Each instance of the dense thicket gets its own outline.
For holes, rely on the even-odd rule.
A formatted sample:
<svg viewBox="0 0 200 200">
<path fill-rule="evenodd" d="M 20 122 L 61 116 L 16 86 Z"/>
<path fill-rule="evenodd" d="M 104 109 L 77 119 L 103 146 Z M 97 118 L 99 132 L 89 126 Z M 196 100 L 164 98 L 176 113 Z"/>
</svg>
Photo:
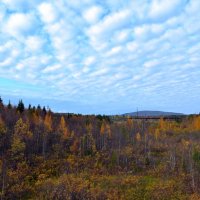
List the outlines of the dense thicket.
<svg viewBox="0 0 200 200">
<path fill-rule="evenodd" d="M 183 117 L 180 121 L 162 119 L 154 120 L 132 119 L 128 117 L 121 119 L 113 116 L 111 121 L 107 116 L 97 116 L 91 115 L 86 116 L 70 114 L 55 114 L 45 108 L 29 106 L 26 110 L 21 99 L 17 108 L 10 103 L 6 106 L 3 102 L 0 98 L 0 190 L 1 199 L 86 199 L 161 199 L 200 199 L 199 193 L 200 179 L 200 116 L 197 115 L 188 117 Z"/>
</svg>

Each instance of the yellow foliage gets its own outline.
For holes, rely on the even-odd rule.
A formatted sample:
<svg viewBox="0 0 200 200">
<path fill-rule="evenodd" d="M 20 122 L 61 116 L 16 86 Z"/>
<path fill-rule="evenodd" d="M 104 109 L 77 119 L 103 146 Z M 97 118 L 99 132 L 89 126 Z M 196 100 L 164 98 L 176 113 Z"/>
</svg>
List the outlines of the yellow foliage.
<svg viewBox="0 0 200 200">
<path fill-rule="evenodd" d="M 134 128 L 133 127 L 133 120 L 130 118 L 128 118 L 127 121 L 127 127 L 130 129 Z"/>
<path fill-rule="evenodd" d="M 26 139 L 24 138 L 28 139 L 31 139 L 33 135 L 33 134 L 29 129 L 29 124 L 24 122 L 23 121 L 21 117 L 16 123 L 14 128 L 14 132 L 18 137 L 19 135 L 21 139 Z"/>
<path fill-rule="evenodd" d="M 196 117 L 195 117 L 193 121 L 193 125 L 195 130 L 198 131 L 200 131 L 200 116 Z"/>
<path fill-rule="evenodd" d="M 189 144 L 190 146 L 190 141 L 183 139 L 182 138 L 181 142 L 184 148 L 188 148 Z"/>
<path fill-rule="evenodd" d="M 111 140 L 112 135 L 111 128 L 109 124 L 107 124 L 103 121 L 101 125 L 100 131 L 100 135 L 104 135 L 107 134 L 108 138 L 110 138 Z"/>
<path fill-rule="evenodd" d="M 100 133 L 102 135 L 106 134 L 105 133 L 106 127 L 104 121 L 101 126 Z"/>
<path fill-rule="evenodd" d="M 0 117 L 0 125 L 3 126 L 4 126 L 4 123 L 1 116 Z"/>
<path fill-rule="evenodd" d="M 75 135 L 75 132 L 73 131 L 71 131 L 70 136 L 72 139 Z"/>
<path fill-rule="evenodd" d="M 91 123 L 87 125 L 86 126 L 87 133 L 91 133 L 92 131 L 92 124 Z"/>
<path fill-rule="evenodd" d="M 164 130 L 165 128 L 165 122 L 163 118 L 162 117 L 159 121 L 159 126 L 161 130 Z"/>
<path fill-rule="evenodd" d="M 131 156 L 133 152 L 133 150 L 132 146 L 128 146 L 124 148 L 123 153 L 123 154 L 127 156 Z"/>
<path fill-rule="evenodd" d="M 69 137 L 69 133 L 65 120 L 63 116 L 62 116 L 60 120 L 59 128 L 58 128 L 62 135 L 63 139 L 67 139 Z"/>
<path fill-rule="evenodd" d="M 155 131 L 155 138 L 157 141 L 160 135 L 160 130 L 157 128 Z"/>
<path fill-rule="evenodd" d="M 141 140 L 141 136 L 139 132 L 136 134 L 136 141 L 140 142 Z"/>
<path fill-rule="evenodd" d="M 50 114 L 48 114 L 50 113 L 46 114 L 44 121 L 45 129 L 46 127 L 47 132 L 51 132 L 52 130 L 52 119 Z"/>
<path fill-rule="evenodd" d="M 0 115 L 0 134 L 5 134 L 7 129 L 6 128 L 5 124 L 2 119 Z"/>
<path fill-rule="evenodd" d="M 39 123 L 39 116 L 34 112 L 32 115 L 34 124 L 38 125 Z"/>
<path fill-rule="evenodd" d="M 73 143 L 70 147 L 70 151 L 73 153 L 77 153 L 78 152 L 79 144 L 79 140 L 77 139 L 75 139 Z"/>
<path fill-rule="evenodd" d="M 109 138 L 113 137 L 112 136 L 111 129 L 109 124 L 107 124 L 106 127 L 106 131 L 108 135 Z"/>
<path fill-rule="evenodd" d="M 62 116 L 60 121 L 59 128 L 60 130 L 64 130 L 66 127 L 66 123 L 64 117 Z"/>
<path fill-rule="evenodd" d="M 199 200 L 200 199 L 200 195 L 196 193 L 192 194 L 189 198 L 189 200 Z"/>
</svg>

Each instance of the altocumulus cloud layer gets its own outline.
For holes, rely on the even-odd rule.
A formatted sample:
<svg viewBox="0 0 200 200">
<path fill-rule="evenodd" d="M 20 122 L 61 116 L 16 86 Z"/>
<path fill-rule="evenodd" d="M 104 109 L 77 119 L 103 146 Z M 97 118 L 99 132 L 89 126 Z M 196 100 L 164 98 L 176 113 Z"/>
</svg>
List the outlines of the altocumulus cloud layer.
<svg viewBox="0 0 200 200">
<path fill-rule="evenodd" d="M 27 98 L 31 101 L 49 102 L 54 110 L 89 113 L 121 113 L 129 111 L 135 111 L 136 107 L 140 109 L 150 109 L 186 112 L 199 112 L 200 92 L 200 14 L 200 0 L 194 0 L 103 0 L 75 0 L 71 1 L 65 0 L 47 1 L 37 0 L 1 0 L 0 5 L 0 92 L 2 96 L 17 98 L 22 97 Z"/>
</svg>

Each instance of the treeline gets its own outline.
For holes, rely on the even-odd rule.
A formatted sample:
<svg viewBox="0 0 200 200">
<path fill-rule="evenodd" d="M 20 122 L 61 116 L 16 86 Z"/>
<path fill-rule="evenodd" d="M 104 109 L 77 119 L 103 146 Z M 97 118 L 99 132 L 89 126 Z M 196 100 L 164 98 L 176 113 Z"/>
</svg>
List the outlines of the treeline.
<svg viewBox="0 0 200 200">
<path fill-rule="evenodd" d="M 115 120 L 111 121 L 109 117 L 105 116 L 65 114 L 57 114 L 48 109 L 39 106 L 35 107 L 30 105 L 26 109 L 21 99 L 16 107 L 10 104 L 4 105 L 1 98 L 0 101 L 0 172 L 1 177 L 0 184 L 0 191 L 1 199 L 180 199 L 199 198 L 200 172 L 200 116 L 196 115 L 184 118 L 180 121 L 170 121 L 162 119 L 156 121 L 152 120 L 135 120 L 127 117 L 125 121 Z"/>
</svg>

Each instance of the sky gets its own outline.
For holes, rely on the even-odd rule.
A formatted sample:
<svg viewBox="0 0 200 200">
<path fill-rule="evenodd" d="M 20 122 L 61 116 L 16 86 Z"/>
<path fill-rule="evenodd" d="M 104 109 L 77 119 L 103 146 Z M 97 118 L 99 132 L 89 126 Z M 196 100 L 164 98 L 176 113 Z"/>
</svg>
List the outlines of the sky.
<svg viewBox="0 0 200 200">
<path fill-rule="evenodd" d="M 200 113 L 200 6 L 200 0 L 55 0 L 0 0 L 0 94 L 6 104 L 9 99 L 15 104 L 22 98 L 26 104 L 30 103 L 34 105 L 40 104 L 45 106 L 49 105 L 54 112 L 70 112 L 88 114 L 118 114 L 142 110 L 157 110 L 187 113 Z"/>
</svg>

